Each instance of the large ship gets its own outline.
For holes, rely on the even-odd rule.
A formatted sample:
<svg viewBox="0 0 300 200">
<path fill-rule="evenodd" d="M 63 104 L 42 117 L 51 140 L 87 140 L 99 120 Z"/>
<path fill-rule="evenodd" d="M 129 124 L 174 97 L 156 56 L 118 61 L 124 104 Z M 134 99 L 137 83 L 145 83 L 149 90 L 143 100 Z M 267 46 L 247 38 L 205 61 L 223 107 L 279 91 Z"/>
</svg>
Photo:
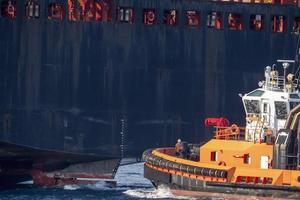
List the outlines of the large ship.
<svg viewBox="0 0 300 200">
<path fill-rule="evenodd" d="M 48 182 L 48 177 L 55 181 L 60 180 L 60 173 L 52 173 L 58 170 L 69 169 L 68 173 L 74 173 L 73 169 L 86 164 L 102 161 L 106 172 L 99 171 L 95 174 L 109 174 L 113 177 L 113 169 L 117 166 L 118 158 L 126 156 L 139 156 L 144 149 L 154 146 L 169 146 L 179 137 L 192 141 L 201 141 L 208 137 L 208 134 L 201 135 L 197 134 L 204 129 L 204 124 L 198 123 L 211 114 L 228 116 L 230 121 L 239 122 L 241 109 L 237 100 L 232 98 L 236 91 L 244 91 L 253 87 L 253 83 L 261 78 L 257 67 L 271 62 L 277 58 L 294 58 L 298 37 L 300 18 L 300 11 L 297 1 L 245 1 L 155 0 L 44 0 L 1 0 L 0 35 L 0 131 L 1 149 L 0 154 L 1 182 L 16 182 L 34 176 L 37 183 Z M 88 167 L 83 167 L 80 173 L 86 172 Z"/>
</svg>

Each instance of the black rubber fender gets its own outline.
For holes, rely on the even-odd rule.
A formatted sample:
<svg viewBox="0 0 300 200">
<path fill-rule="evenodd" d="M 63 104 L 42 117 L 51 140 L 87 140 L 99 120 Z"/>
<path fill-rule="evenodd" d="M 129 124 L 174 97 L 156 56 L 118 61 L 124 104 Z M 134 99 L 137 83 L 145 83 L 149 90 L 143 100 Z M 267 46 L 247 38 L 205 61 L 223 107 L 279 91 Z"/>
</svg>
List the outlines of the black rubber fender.
<svg viewBox="0 0 300 200">
<path fill-rule="evenodd" d="M 189 173 L 194 174 L 195 168 L 197 167 L 191 166 L 190 165 L 187 171 Z"/>
<path fill-rule="evenodd" d="M 158 166 L 159 166 L 159 160 L 161 160 L 157 157 L 153 157 L 155 158 L 153 160 L 155 165 Z"/>
<path fill-rule="evenodd" d="M 202 168 L 198 167 L 195 167 L 194 170 L 194 174 L 198 175 L 202 175 L 201 172 Z"/>
<path fill-rule="evenodd" d="M 168 161 L 166 163 L 166 168 L 169 169 L 173 169 L 173 163 L 174 162 Z"/>
<path fill-rule="evenodd" d="M 178 163 L 173 162 L 173 166 L 174 170 L 180 170 L 180 164 Z"/>
<path fill-rule="evenodd" d="M 160 159 L 159 164 L 160 167 L 162 168 L 166 168 L 166 163 L 167 161 L 163 159 Z"/>
<path fill-rule="evenodd" d="M 227 178 L 227 171 L 210 168 L 204 168 L 187 165 L 178 163 L 171 161 L 166 160 L 162 158 L 156 156 L 152 154 L 152 150 L 147 150 L 144 152 L 142 157 L 144 161 L 152 165 L 160 167 L 183 172 L 197 175 L 222 178 Z M 300 175 L 298 178 L 298 182 L 300 182 Z"/>
<path fill-rule="evenodd" d="M 166 167 L 169 169 L 173 169 L 173 162 L 169 161 L 166 163 Z"/>
<path fill-rule="evenodd" d="M 213 169 L 209 169 L 209 172 L 208 173 L 210 177 L 215 177 L 215 170 Z"/>
<path fill-rule="evenodd" d="M 222 178 L 227 178 L 227 171 L 221 170 L 220 175 L 219 177 Z"/>
<path fill-rule="evenodd" d="M 202 174 L 204 176 L 210 176 L 209 171 L 210 173 L 210 169 L 204 168 L 203 167 Z"/>
<path fill-rule="evenodd" d="M 183 172 L 187 172 L 187 166 L 183 164 L 181 164 L 180 167 L 180 171 Z"/>
</svg>

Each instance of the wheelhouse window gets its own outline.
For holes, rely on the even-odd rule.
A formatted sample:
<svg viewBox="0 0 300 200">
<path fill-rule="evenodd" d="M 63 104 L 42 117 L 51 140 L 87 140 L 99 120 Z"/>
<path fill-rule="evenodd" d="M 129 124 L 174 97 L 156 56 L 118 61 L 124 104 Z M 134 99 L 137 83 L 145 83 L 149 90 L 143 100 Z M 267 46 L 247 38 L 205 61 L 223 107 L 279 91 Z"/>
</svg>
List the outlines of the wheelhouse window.
<svg viewBox="0 0 300 200">
<path fill-rule="evenodd" d="M 263 28 L 263 17 L 264 19 L 263 15 L 257 14 L 255 15 L 250 15 L 250 30 L 257 31 L 261 31 Z"/>
<path fill-rule="evenodd" d="M 63 18 L 64 8 L 63 10 L 63 5 L 56 3 L 50 3 L 48 6 L 48 19 L 51 20 L 62 20 Z"/>
<path fill-rule="evenodd" d="M 286 21 L 285 16 L 280 15 L 278 16 L 272 16 L 272 31 L 275 32 L 281 33 L 285 31 Z"/>
<path fill-rule="evenodd" d="M 13 19 L 16 18 L 17 14 L 17 10 L 16 1 L 14 0 L 3 0 L 1 3 L 1 16 L 5 18 L 9 18 Z"/>
<path fill-rule="evenodd" d="M 191 26 L 199 26 L 200 24 L 200 13 L 197 11 L 186 11 L 186 25 Z"/>
<path fill-rule="evenodd" d="M 300 99 L 299 95 L 294 93 L 295 94 L 290 94 L 290 98 L 295 99 Z"/>
<path fill-rule="evenodd" d="M 290 107 L 290 111 L 291 110 L 297 106 L 300 102 L 289 102 Z"/>
<path fill-rule="evenodd" d="M 118 7 L 117 12 L 117 21 L 122 22 L 129 23 L 133 23 L 134 21 L 134 10 L 133 8 L 125 7 Z"/>
<path fill-rule="evenodd" d="M 155 24 L 156 20 L 156 14 L 154 9 L 144 9 L 143 12 L 143 23 L 147 25 L 151 25 Z"/>
<path fill-rule="evenodd" d="M 278 119 L 286 119 L 287 115 L 287 106 L 286 102 L 276 101 L 275 102 L 275 109 L 276 115 Z"/>
<path fill-rule="evenodd" d="M 265 92 L 261 90 L 255 90 L 251 92 L 246 96 L 253 96 L 258 97 L 262 96 Z"/>
<path fill-rule="evenodd" d="M 269 104 L 267 103 L 263 103 L 263 113 L 268 113 L 269 111 Z"/>
<path fill-rule="evenodd" d="M 32 19 L 39 18 L 40 16 L 40 6 L 38 2 L 33 0 L 27 0 L 25 7 L 25 15 L 27 19 Z"/>
<path fill-rule="evenodd" d="M 68 3 L 68 19 L 72 21 L 94 21 L 92 20 L 99 21 L 103 21 L 107 22 L 112 20 L 112 1 L 110 0 L 84 0 L 86 1 L 78 0 L 69 0 Z"/>
<path fill-rule="evenodd" d="M 236 13 L 230 13 L 228 17 L 228 26 L 230 30 L 243 30 L 243 18 L 242 14 Z"/>
<path fill-rule="evenodd" d="M 260 105 L 258 100 L 249 100 L 245 99 L 244 102 L 244 103 L 246 110 L 247 114 L 260 114 Z"/>
<path fill-rule="evenodd" d="M 170 9 L 172 10 L 165 10 L 164 13 L 163 19 L 163 23 L 167 25 L 174 26 L 177 24 L 177 11 L 174 9 Z"/>
<path fill-rule="evenodd" d="M 300 17 L 295 17 L 293 25 L 293 32 L 297 32 L 297 34 L 300 30 Z"/>
<path fill-rule="evenodd" d="M 216 12 L 214 11 L 210 13 L 207 16 L 207 27 L 211 28 L 220 29 L 221 29 L 222 25 L 222 16 L 221 12 Z"/>
</svg>

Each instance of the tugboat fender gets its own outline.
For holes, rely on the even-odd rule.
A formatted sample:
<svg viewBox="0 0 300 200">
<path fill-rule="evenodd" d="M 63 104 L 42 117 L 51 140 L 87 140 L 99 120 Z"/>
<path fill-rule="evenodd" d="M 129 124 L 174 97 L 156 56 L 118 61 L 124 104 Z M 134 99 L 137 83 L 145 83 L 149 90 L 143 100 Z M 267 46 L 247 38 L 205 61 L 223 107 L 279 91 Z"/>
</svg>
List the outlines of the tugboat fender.
<svg viewBox="0 0 300 200">
<path fill-rule="evenodd" d="M 143 159 L 145 162 L 155 166 L 171 170 L 179 171 L 182 172 L 192 174 L 204 176 L 215 177 L 222 178 L 226 178 L 227 176 L 227 172 L 226 170 L 222 170 L 210 168 L 205 168 L 194 166 L 183 164 L 176 162 L 170 161 L 159 157 L 152 154 L 152 149 L 148 150 L 146 150 L 143 154 Z"/>
</svg>

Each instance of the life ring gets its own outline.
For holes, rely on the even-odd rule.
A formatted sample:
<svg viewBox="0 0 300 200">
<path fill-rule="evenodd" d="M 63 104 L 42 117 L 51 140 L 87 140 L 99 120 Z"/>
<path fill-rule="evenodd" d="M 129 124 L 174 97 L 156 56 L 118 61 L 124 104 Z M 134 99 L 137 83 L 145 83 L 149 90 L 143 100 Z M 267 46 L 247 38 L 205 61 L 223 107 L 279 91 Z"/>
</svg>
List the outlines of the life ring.
<svg viewBox="0 0 300 200">
<path fill-rule="evenodd" d="M 239 135 L 240 133 L 240 129 L 236 124 L 232 124 L 230 128 L 231 128 L 231 133 L 234 134 Z"/>
<path fill-rule="evenodd" d="M 155 16 L 154 12 L 150 10 L 150 11 L 147 12 L 147 16 L 148 22 L 153 22 L 155 18 Z"/>
</svg>

